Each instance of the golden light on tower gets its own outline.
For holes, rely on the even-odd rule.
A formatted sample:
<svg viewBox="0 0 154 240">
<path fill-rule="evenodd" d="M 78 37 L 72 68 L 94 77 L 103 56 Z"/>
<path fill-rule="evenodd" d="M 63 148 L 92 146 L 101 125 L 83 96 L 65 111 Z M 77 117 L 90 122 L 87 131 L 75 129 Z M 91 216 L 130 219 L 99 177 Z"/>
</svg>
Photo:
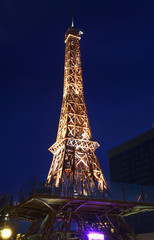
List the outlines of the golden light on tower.
<svg viewBox="0 0 154 240">
<path fill-rule="evenodd" d="M 98 143 L 93 141 L 86 107 L 85 103 L 83 90 L 82 69 L 81 64 L 80 41 L 83 32 L 78 30 L 72 24 L 65 35 L 65 45 L 66 43 L 65 54 L 64 79 L 63 99 L 56 142 L 52 145 L 49 149 L 54 155 L 47 179 L 47 182 L 53 187 L 59 188 L 66 193 L 72 195 L 79 195 L 92 196 L 105 192 L 108 187 L 95 153 L 95 150 L 99 147 Z"/>
</svg>

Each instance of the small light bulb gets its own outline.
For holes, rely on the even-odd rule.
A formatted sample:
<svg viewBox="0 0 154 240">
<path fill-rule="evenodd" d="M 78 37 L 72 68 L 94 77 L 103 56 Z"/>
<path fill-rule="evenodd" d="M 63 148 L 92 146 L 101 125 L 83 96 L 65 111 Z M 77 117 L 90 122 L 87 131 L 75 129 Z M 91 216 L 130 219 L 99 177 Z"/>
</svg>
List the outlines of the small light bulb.
<svg viewBox="0 0 154 240">
<path fill-rule="evenodd" d="M 11 229 L 8 227 L 6 227 L 2 229 L 1 234 L 2 239 L 9 239 L 11 237 L 12 233 Z"/>
</svg>

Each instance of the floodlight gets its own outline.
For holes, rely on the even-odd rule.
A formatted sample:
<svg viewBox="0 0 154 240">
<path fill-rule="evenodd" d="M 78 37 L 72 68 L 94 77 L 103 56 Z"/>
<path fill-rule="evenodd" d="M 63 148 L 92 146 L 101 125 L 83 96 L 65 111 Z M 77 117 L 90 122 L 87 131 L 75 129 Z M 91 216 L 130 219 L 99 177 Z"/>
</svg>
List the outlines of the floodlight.
<svg viewBox="0 0 154 240">
<path fill-rule="evenodd" d="M 104 234 L 93 232 L 92 232 L 87 235 L 89 239 L 90 240 L 104 240 Z"/>
</svg>

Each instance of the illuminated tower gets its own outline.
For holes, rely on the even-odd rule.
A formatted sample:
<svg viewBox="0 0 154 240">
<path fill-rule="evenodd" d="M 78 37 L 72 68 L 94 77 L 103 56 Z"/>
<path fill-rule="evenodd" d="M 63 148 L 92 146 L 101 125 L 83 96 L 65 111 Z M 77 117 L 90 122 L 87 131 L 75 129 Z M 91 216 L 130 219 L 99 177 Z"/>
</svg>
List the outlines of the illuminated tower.
<svg viewBox="0 0 154 240">
<path fill-rule="evenodd" d="M 83 89 L 80 44 L 82 32 L 73 27 L 74 25 L 72 21 L 72 27 L 70 27 L 65 35 L 65 45 L 66 43 L 65 54 L 64 81 L 63 99 L 59 124 L 56 142 L 52 145 L 49 149 L 54 155 L 47 179 L 48 184 L 50 184 L 52 188 L 60 191 L 62 196 L 103 196 L 107 195 L 108 187 L 95 153 L 95 149 L 99 147 L 98 143 L 93 141 L 88 118 L 84 97 Z"/>
<path fill-rule="evenodd" d="M 89 239 L 112 240 L 138 240 L 137 236 L 125 220 L 124 217 L 134 214 L 154 210 L 154 204 L 145 203 L 143 188 L 141 192 L 135 192 L 135 197 L 141 195 L 142 202 L 133 202 L 125 201 L 126 197 L 123 185 L 123 200 L 117 200 L 107 199 L 109 195 L 108 187 L 98 161 L 95 154 L 95 149 L 99 146 L 97 142 L 92 141 L 92 137 L 86 109 L 83 92 L 81 63 L 80 52 L 80 39 L 82 32 L 76 29 L 72 26 L 68 30 L 65 36 L 66 49 L 65 58 L 64 93 L 59 125 L 56 143 L 49 149 L 54 155 L 53 159 L 46 183 L 37 182 L 37 178 L 35 176 L 34 188 L 30 188 L 30 183 L 20 191 L 20 202 L 16 206 L 12 206 L 7 195 L 0 198 L 0 208 L 1 220 L 5 219 L 8 215 L 13 231 L 13 240 L 19 238 L 25 240 L 85 240 Z M 17 229 L 18 219 L 31 223 L 25 234 L 20 237 L 17 235 Z M 1 221 L 0 229 L 3 227 L 3 221 Z"/>
</svg>

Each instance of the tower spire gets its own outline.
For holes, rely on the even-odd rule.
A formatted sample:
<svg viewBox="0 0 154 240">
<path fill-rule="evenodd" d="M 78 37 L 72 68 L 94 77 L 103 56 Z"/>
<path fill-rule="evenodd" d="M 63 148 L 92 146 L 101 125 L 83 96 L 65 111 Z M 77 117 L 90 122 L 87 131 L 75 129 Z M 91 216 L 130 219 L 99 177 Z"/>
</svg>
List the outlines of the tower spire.
<svg viewBox="0 0 154 240">
<path fill-rule="evenodd" d="M 74 10 L 72 6 L 72 27 L 74 27 Z"/>
</svg>

